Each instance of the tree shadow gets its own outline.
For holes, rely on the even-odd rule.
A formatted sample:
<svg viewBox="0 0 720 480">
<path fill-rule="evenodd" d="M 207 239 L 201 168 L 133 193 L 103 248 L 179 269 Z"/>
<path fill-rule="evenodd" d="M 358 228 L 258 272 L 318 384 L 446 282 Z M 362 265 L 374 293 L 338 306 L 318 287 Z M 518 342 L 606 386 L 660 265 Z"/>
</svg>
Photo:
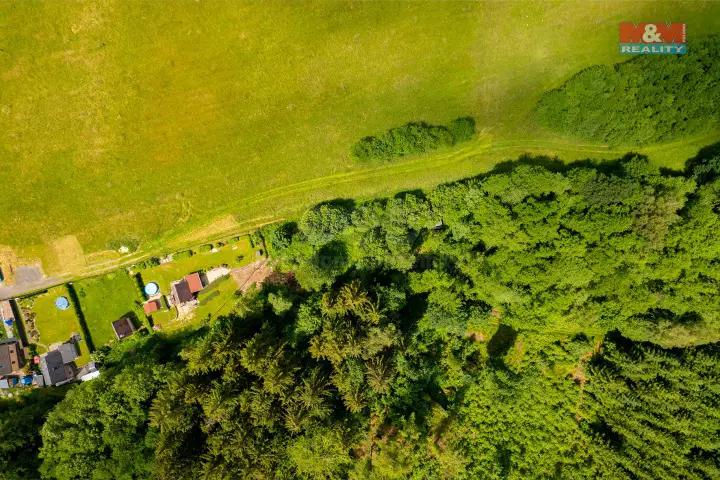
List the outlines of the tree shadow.
<svg viewBox="0 0 720 480">
<path fill-rule="evenodd" d="M 94 352 L 96 348 L 81 307 L 77 293 L 72 283 L 67 283 L 67 289 L 71 303 L 74 309 L 86 344 L 89 352 Z"/>
<path fill-rule="evenodd" d="M 414 189 L 402 191 L 394 195 L 393 198 L 403 200 L 407 197 L 412 195 L 422 200 L 426 200 L 426 193 L 421 189 Z"/>
<path fill-rule="evenodd" d="M 327 206 L 341 209 L 347 212 L 353 211 L 356 207 L 356 200 L 349 198 L 337 198 L 318 203 L 311 208 L 318 208 L 322 206 Z"/>
<path fill-rule="evenodd" d="M 498 329 L 488 342 L 487 347 L 487 351 L 490 358 L 494 360 L 501 360 L 515 343 L 518 333 L 518 332 L 508 325 L 500 324 Z"/>
<path fill-rule="evenodd" d="M 712 180 L 720 175 L 720 142 L 706 146 L 700 149 L 695 157 L 688 159 L 685 163 L 685 174 L 688 176 L 695 176 L 699 183 L 705 183 Z"/>
</svg>

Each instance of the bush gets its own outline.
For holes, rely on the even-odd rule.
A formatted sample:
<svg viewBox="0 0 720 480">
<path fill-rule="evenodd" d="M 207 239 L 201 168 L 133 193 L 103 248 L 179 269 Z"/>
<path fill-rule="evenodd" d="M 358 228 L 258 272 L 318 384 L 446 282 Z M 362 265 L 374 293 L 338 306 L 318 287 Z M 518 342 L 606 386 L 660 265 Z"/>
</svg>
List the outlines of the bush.
<svg viewBox="0 0 720 480">
<path fill-rule="evenodd" d="M 144 290 L 145 284 L 140 273 L 136 273 L 138 274 L 133 275 L 134 282 L 138 296 L 138 297 L 144 301 L 148 298 Z"/>
<path fill-rule="evenodd" d="M 716 36 L 706 41 L 689 45 L 687 55 L 640 55 L 626 62 L 610 66 L 600 65 L 585 69 L 570 79 L 561 88 L 544 94 L 536 107 L 535 118 L 540 125 L 565 135 L 615 145 L 641 145 L 662 142 L 715 129 L 720 125 L 720 39 Z"/>
<path fill-rule="evenodd" d="M 252 248 L 258 247 L 262 247 L 264 244 L 262 235 L 260 231 L 261 230 L 255 230 L 249 237 L 250 243 Z"/>
<path fill-rule="evenodd" d="M 227 239 L 227 244 L 230 245 L 238 242 L 242 239 L 241 238 L 240 236 L 235 236 L 237 237 L 233 237 L 228 240 Z"/>
<path fill-rule="evenodd" d="M 400 127 L 393 128 L 380 137 L 369 136 L 362 139 L 351 147 L 351 156 L 356 160 L 361 162 L 376 161 L 387 161 L 400 157 L 425 153 L 433 150 L 469 140 L 474 133 L 475 121 L 469 117 L 464 117 L 451 122 L 449 127 L 431 125 L 425 122 L 417 123 L 409 123 Z"/>
<path fill-rule="evenodd" d="M 452 121 L 448 126 L 448 129 L 453 137 L 455 144 L 466 142 L 472 139 L 475 133 L 475 120 L 471 117 L 462 117 Z"/>
<path fill-rule="evenodd" d="M 289 312 L 293 306 L 293 302 L 291 298 L 289 298 L 281 293 L 270 293 L 268 296 L 268 302 L 272 308 L 274 313 L 279 316 L 282 316 Z"/>
<path fill-rule="evenodd" d="M 217 242 L 215 245 L 215 248 L 219 249 L 225 246 L 225 244 L 221 242 Z"/>
<path fill-rule="evenodd" d="M 267 225 L 262 228 L 262 234 L 265 239 L 267 249 L 271 255 L 279 254 L 290 246 L 292 235 L 295 231 L 297 226 L 294 222 L 280 222 Z"/>
<path fill-rule="evenodd" d="M 433 126 L 426 123 L 409 123 L 403 126 L 391 129 L 381 137 L 366 137 L 362 139 L 351 148 L 351 154 L 357 161 L 387 161 L 398 157 L 421 154 L 445 146 L 453 145 L 453 137 L 445 126 Z"/>
<path fill-rule="evenodd" d="M 209 244 L 204 245 L 200 246 L 198 250 L 202 253 L 211 251 L 213 249 L 213 245 Z"/>
<path fill-rule="evenodd" d="M 134 266 L 134 270 L 136 271 L 140 271 L 157 266 L 160 264 L 160 260 L 157 258 L 153 257 L 144 261 L 137 262 Z"/>
<path fill-rule="evenodd" d="M 178 252 L 174 254 L 173 253 L 172 260 L 181 260 L 189 258 L 193 256 L 194 252 L 191 250 L 186 250 L 184 251 Z"/>
<path fill-rule="evenodd" d="M 240 255 L 236 257 L 236 261 L 239 263 L 243 261 L 245 257 L 243 256 L 245 255 Z"/>
</svg>

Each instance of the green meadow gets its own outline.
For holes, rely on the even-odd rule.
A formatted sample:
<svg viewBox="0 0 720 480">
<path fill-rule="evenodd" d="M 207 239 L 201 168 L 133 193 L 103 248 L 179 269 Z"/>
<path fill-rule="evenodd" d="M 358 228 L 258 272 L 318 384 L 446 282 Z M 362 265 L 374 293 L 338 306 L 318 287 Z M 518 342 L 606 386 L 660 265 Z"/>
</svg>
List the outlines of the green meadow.
<svg viewBox="0 0 720 480">
<path fill-rule="evenodd" d="M 75 282 L 74 286 L 91 336 L 96 349 L 112 341 L 117 339 L 112 326 L 112 322 L 124 317 L 136 317 L 137 303 L 142 301 L 133 278 L 124 271 L 116 271 L 109 274 L 84 280 L 79 282 Z M 138 324 L 142 319 L 137 319 Z"/>
<path fill-rule="evenodd" d="M 70 297 L 65 285 L 53 288 L 34 297 L 22 301 L 28 306 L 32 305 L 30 311 L 35 315 L 34 320 L 35 327 L 39 333 L 39 341 L 35 342 L 41 347 L 41 351 L 47 351 L 52 344 L 68 342 L 73 334 L 79 334 L 82 339 L 84 335 L 75 311 L 72 306 L 66 310 L 58 310 L 54 303 L 59 296 Z M 83 365 L 89 361 L 89 350 L 87 344 L 87 340 L 83 338 L 82 342 L 78 345 L 80 356 L 76 361 L 76 365 Z M 26 322 L 26 331 L 30 330 Z"/>
<path fill-rule="evenodd" d="M 0 244 L 12 246 L 26 259 L 41 258 L 48 273 L 75 271 L 118 259 L 99 252 L 128 239 L 139 240 L 142 252 L 196 243 L 229 231 L 243 231 L 272 220 L 292 216 L 313 203 L 335 197 L 372 197 L 411 188 L 422 188 L 485 171 L 494 164 L 526 152 L 555 155 L 568 159 L 617 157 L 630 149 L 570 140 L 538 128 L 528 115 L 543 92 L 557 87 L 583 67 L 628 60 L 618 53 L 618 24 L 622 21 L 670 20 L 687 22 L 689 40 L 718 30 L 719 2 L 224 2 L 0 2 L 0 180 L 0 211 L 3 215 Z M 362 136 L 378 134 L 412 120 L 442 124 L 466 114 L 476 117 L 479 135 L 475 141 L 429 155 L 373 167 L 357 165 L 349 157 L 349 147 Z M 720 139 L 720 133 L 642 150 L 662 165 L 678 168 L 701 147 Z"/>
</svg>

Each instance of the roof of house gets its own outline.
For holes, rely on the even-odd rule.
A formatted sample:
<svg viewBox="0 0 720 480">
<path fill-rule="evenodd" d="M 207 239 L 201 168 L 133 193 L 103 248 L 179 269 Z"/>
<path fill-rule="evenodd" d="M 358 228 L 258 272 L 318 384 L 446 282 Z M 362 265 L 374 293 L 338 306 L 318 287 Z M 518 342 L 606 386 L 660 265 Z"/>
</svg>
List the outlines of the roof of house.
<svg viewBox="0 0 720 480">
<path fill-rule="evenodd" d="M 159 310 L 161 306 L 160 300 L 158 299 L 153 299 L 143 304 L 143 308 L 145 313 L 148 314 Z"/>
<path fill-rule="evenodd" d="M 67 374 L 68 372 L 63 361 L 62 355 L 59 350 L 53 350 L 44 355 L 41 356 L 41 368 L 46 385 L 55 385 L 59 383 L 66 382 L 69 378 Z"/>
<path fill-rule="evenodd" d="M 180 281 L 172 284 L 172 292 L 176 303 L 181 304 L 189 302 L 195 299 L 186 280 L 184 279 Z"/>
<path fill-rule="evenodd" d="M 74 361 L 78 357 L 78 353 L 76 347 L 73 343 L 63 343 L 58 347 L 58 351 L 60 351 L 62 357 L 63 363 L 70 363 Z"/>
<path fill-rule="evenodd" d="M 118 339 L 121 340 L 126 337 L 132 335 L 135 331 L 132 321 L 128 318 L 122 318 L 111 323 Z"/>
<path fill-rule="evenodd" d="M 79 377 L 82 382 L 88 381 L 99 377 L 100 376 L 100 372 L 99 370 L 95 370 L 93 371 L 85 374 Z"/>
<path fill-rule="evenodd" d="M 195 272 L 186 276 L 184 280 L 186 281 L 192 293 L 196 293 L 202 290 L 203 288 L 202 282 L 199 273 Z"/>
<path fill-rule="evenodd" d="M 0 345 L 0 376 L 9 374 L 20 368 L 20 362 L 18 354 L 18 343 L 8 343 Z"/>
</svg>

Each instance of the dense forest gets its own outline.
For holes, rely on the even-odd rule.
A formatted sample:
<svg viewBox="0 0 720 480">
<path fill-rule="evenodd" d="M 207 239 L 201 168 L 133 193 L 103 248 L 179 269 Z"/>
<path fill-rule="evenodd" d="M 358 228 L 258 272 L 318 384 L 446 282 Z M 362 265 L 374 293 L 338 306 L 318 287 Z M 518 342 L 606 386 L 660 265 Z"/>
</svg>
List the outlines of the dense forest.
<svg viewBox="0 0 720 480">
<path fill-rule="evenodd" d="M 208 321 L 199 329 L 174 335 L 145 334 L 93 354 L 103 369 L 101 378 L 69 388 L 65 397 L 36 394 L 20 402 L 5 400 L 0 405 L 2 478 L 115 479 L 341 478 L 360 479 L 594 478 L 631 479 L 720 478 L 720 317 L 720 235 L 720 157 L 711 154 L 688 163 L 687 172 L 662 172 L 644 157 L 630 156 L 611 163 L 566 165 L 546 158 L 522 158 L 478 178 L 363 203 L 342 200 L 315 206 L 298 221 L 269 225 L 260 231 L 278 271 L 263 288 L 239 297 L 234 314 Z"/>
<path fill-rule="evenodd" d="M 689 43 L 687 55 L 639 55 L 626 62 L 613 65 L 597 65 L 581 71 L 558 89 L 545 94 L 537 106 L 535 117 L 540 125 L 565 135 L 615 145 L 641 145 L 664 142 L 690 135 L 711 131 L 720 125 L 720 37 L 715 36 L 703 41 Z"/>
</svg>

